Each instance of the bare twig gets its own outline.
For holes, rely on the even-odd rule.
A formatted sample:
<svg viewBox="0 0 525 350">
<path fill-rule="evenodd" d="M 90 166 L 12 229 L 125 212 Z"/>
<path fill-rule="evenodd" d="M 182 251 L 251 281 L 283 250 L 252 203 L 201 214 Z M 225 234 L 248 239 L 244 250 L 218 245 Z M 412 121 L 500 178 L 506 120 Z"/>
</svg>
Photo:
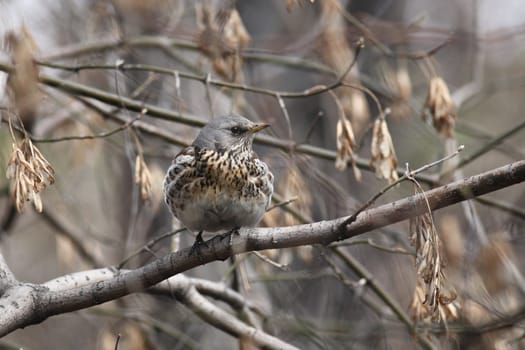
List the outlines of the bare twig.
<svg viewBox="0 0 525 350">
<path fill-rule="evenodd" d="M 61 222 L 53 212 L 46 210 L 41 213 L 42 217 L 50 226 L 54 228 L 55 232 L 58 236 L 62 236 L 66 238 L 72 245 L 75 249 L 76 253 L 88 264 L 94 267 L 103 265 L 101 260 L 97 259 L 96 255 L 92 254 L 86 246 L 83 240 L 80 239 L 77 234 L 70 232 L 66 225 Z"/>
<path fill-rule="evenodd" d="M 385 311 L 390 311 L 387 309 L 376 299 L 374 299 L 365 293 L 365 288 L 367 285 L 367 281 L 364 277 L 356 281 L 352 281 L 347 278 L 345 274 L 336 264 L 331 257 L 323 253 L 322 256 L 325 261 L 331 269 L 335 278 L 336 278 L 355 295 L 359 297 L 363 302 L 366 305 L 371 308 L 374 312 L 380 316 L 392 316 L 390 315 L 385 315 Z"/>
<path fill-rule="evenodd" d="M 288 268 L 289 267 L 285 264 L 280 264 L 264 255 L 256 251 L 254 251 L 250 253 L 252 253 L 258 258 L 274 267 L 284 270 L 287 270 Z"/>
<path fill-rule="evenodd" d="M 272 201 L 278 203 L 269 209 L 274 209 L 272 208 L 278 206 L 289 213 L 290 214 L 301 222 L 304 223 L 308 223 L 312 222 L 312 219 L 305 214 L 298 210 L 292 206 L 284 205 L 286 201 L 282 196 L 277 193 L 274 192 L 272 196 Z M 280 204 L 283 203 L 283 205 Z"/>
<path fill-rule="evenodd" d="M 117 336 L 115 343 L 115 345 L 114 349 L 117 350 L 118 350 L 119 344 L 121 338 L 121 334 L 119 333 Z"/>
<path fill-rule="evenodd" d="M 43 61 L 37 61 L 38 64 L 52 68 L 66 70 L 76 72 L 83 70 L 91 70 L 95 69 L 102 70 L 135 71 L 145 71 L 168 75 L 176 74 L 177 77 L 199 81 L 206 85 L 210 85 L 268 95 L 283 99 L 286 98 L 302 98 L 320 94 L 342 85 L 345 78 L 356 63 L 360 52 L 363 46 L 362 39 L 356 45 L 354 58 L 342 74 L 333 83 L 321 87 L 309 88 L 302 92 L 278 91 L 249 86 L 247 85 L 212 79 L 209 74 L 199 75 L 151 65 L 121 63 L 117 66 L 114 64 L 96 64 L 74 65 L 59 64 Z M 8 71 L 12 69 L 8 64 L 0 64 L 0 70 Z M 45 78 L 41 79 L 45 83 Z"/>
<path fill-rule="evenodd" d="M 291 198 L 286 200 L 280 201 L 273 205 L 267 208 L 267 212 L 279 207 L 287 206 L 289 204 L 297 200 L 299 198 L 295 197 L 293 197 Z"/>
<path fill-rule="evenodd" d="M 463 167 L 475 160 L 484 154 L 493 149 L 500 144 L 509 138 L 513 135 L 525 128 L 525 121 L 516 126 L 511 128 L 500 135 L 494 138 L 489 142 L 484 145 L 474 152 L 463 158 L 458 162 L 456 166 L 447 169 L 446 173 L 441 174 L 441 177 L 445 177 L 450 174 L 454 171 Z"/>
<path fill-rule="evenodd" d="M 381 196 L 387 192 L 387 191 L 396 186 L 400 183 L 409 179 L 415 179 L 415 175 L 427 170 L 430 168 L 442 163 L 447 160 L 458 155 L 465 147 L 461 145 L 455 152 L 443 158 L 433 162 L 425 165 L 415 170 L 407 172 L 401 177 L 397 180 L 386 186 L 374 195 L 353 214 L 342 225 L 346 225 L 354 221 L 360 213 L 368 208 Z"/>
<path fill-rule="evenodd" d="M 366 239 L 354 239 L 348 242 L 339 242 L 331 244 L 330 247 L 338 247 L 356 245 L 365 244 L 382 251 L 392 253 L 410 255 L 414 255 L 413 250 L 412 252 L 400 247 L 389 247 L 378 243 L 374 240 L 370 238 Z"/>
<path fill-rule="evenodd" d="M 79 140 L 88 140 L 104 138 L 108 137 L 125 130 L 132 126 L 136 121 L 141 119 L 141 117 L 148 111 L 144 109 L 144 110 L 139 113 L 133 118 L 116 128 L 112 130 L 93 135 L 75 136 L 67 136 L 56 138 L 41 138 L 31 137 L 31 140 L 37 143 L 53 143 L 66 141 Z"/>
<path fill-rule="evenodd" d="M 132 253 L 125 258 L 117 265 L 117 269 L 121 269 L 124 265 L 136 256 L 145 251 L 150 251 L 151 247 L 152 247 L 157 243 L 180 232 L 185 230 L 184 228 L 176 230 L 167 232 L 160 235 L 152 239 L 143 246 Z"/>
<path fill-rule="evenodd" d="M 288 134 L 288 139 L 293 139 L 293 134 L 291 122 L 289 114 L 284 101 L 281 96 L 277 93 L 274 95 L 278 102 L 279 107 L 281 110 L 287 126 Z"/>
</svg>

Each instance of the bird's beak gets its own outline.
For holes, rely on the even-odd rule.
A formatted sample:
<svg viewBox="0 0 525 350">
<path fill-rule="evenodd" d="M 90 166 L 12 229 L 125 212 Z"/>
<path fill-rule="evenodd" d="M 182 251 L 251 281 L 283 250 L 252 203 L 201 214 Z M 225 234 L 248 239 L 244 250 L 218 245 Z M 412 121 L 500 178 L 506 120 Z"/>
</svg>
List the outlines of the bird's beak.
<svg viewBox="0 0 525 350">
<path fill-rule="evenodd" d="M 260 124 L 256 124 L 251 128 L 247 131 L 251 134 L 258 132 L 270 126 L 270 124 L 264 123 L 258 123 Z"/>
</svg>

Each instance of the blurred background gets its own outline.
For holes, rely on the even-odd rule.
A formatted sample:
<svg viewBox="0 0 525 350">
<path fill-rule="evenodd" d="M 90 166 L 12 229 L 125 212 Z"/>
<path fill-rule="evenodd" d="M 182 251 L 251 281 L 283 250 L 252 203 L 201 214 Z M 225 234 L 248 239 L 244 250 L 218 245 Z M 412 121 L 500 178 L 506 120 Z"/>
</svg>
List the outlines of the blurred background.
<svg viewBox="0 0 525 350">
<path fill-rule="evenodd" d="M 261 226 L 293 225 L 349 215 L 396 177 L 395 166 L 416 168 L 450 154 L 462 143 L 466 147 L 461 156 L 427 171 L 420 179 L 423 189 L 482 172 L 525 158 L 523 86 L 525 82 L 525 7 L 519 0 L 407 1 L 274 0 L 270 1 L 97 0 L 71 1 L 2 0 L 0 4 L 0 80 L 2 123 L 0 127 L 0 164 L 7 168 L 14 146 L 23 140 L 22 126 L 54 170 L 55 183 L 41 190 L 42 213 L 26 202 L 20 213 L 4 171 L 0 171 L 0 246 L 18 280 L 41 283 L 66 273 L 117 265 L 154 238 L 178 228 L 163 203 L 161 182 L 173 156 L 196 137 L 201 122 L 233 111 L 272 124 L 271 130 L 254 147 L 276 175 L 276 204 L 291 201 L 268 211 Z M 234 264 L 219 261 L 188 271 L 186 275 L 226 284 L 264 311 L 260 326 L 270 333 L 303 349 L 405 349 L 425 347 L 414 332 L 430 339 L 440 348 L 525 349 L 522 330 L 525 286 L 522 231 L 525 216 L 522 184 L 470 202 L 443 209 L 433 215 L 442 260 L 443 284 L 451 301 L 439 300 L 438 316 L 417 296 L 422 281 L 415 270 L 421 253 L 406 221 L 327 247 L 311 246 L 239 256 Z M 1 340 L 4 344 L 31 349 L 53 348 L 112 349 L 121 333 L 120 349 L 248 349 L 247 345 L 206 323 L 176 298 L 141 293 L 82 311 L 52 317 L 41 324 L 18 330 Z M 190 246 L 195 238 L 186 231 L 158 242 L 127 261 L 123 268 L 135 268 L 176 248 Z M 378 205 L 414 194 L 414 185 L 404 182 L 380 197 Z M 370 285 L 370 277 L 407 317 L 405 321 Z M 140 113 L 142 103 L 168 110 L 174 115 Z M 320 94 L 314 91 L 337 82 L 338 86 Z M 100 96 L 81 87 L 95 87 L 108 95 Z M 16 64 L 17 72 L 8 76 L 5 65 Z M 37 73 L 47 77 L 43 84 L 37 83 Z M 124 99 L 138 101 L 134 109 Z M 67 88 L 61 81 L 77 84 Z M 233 313 L 227 304 L 217 304 Z"/>
</svg>

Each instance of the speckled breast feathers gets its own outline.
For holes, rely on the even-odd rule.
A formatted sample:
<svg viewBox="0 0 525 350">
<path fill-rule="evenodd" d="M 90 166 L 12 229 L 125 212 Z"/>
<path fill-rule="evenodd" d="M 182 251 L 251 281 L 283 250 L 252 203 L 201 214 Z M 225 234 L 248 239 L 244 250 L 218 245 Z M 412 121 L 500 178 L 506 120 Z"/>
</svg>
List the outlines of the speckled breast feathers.
<svg viewBox="0 0 525 350">
<path fill-rule="evenodd" d="M 267 165 L 256 157 L 251 150 L 240 149 L 236 152 L 230 151 L 219 151 L 191 146 L 185 149 L 177 155 L 167 173 L 164 183 L 165 198 L 167 204 L 174 216 L 178 218 L 187 228 L 197 231 L 211 231 L 228 230 L 235 227 L 252 226 L 256 225 L 261 219 L 270 202 L 273 191 L 273 176 L 269 171 Z"/>
</svg>

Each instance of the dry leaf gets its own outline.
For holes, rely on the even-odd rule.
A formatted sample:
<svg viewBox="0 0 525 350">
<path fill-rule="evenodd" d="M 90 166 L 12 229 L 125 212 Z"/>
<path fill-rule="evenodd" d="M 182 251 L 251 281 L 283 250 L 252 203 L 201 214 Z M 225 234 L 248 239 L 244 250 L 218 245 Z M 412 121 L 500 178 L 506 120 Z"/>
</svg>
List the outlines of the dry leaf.
<svg viewBox="0 0 525 350">
<path fill-rule="evenodd" d="M 424 115 L 429 115 L 431 116 L 434 128 L 438 131 L 438 133 L 447 138 L 451 138 L 453 134 L 453 130 L 456 118 L 455 111 L 455 107 L 446 84 L 441 77 L 434 77 L 430 80 L 428 93 L 424 107 Z"/>
<path fill-rule="evenodd" d="M 380 117 L 374 122 L 371 146 L 371 153 L 370 166 L 374 168 L 378 177 L 386 179 L 390 182 L 394 182 L 399 178 L 396 170 L 397 164 L 397 160 L 391 136 L 390 135 L 386 121 L 384 117 Z"/>
</svg>

